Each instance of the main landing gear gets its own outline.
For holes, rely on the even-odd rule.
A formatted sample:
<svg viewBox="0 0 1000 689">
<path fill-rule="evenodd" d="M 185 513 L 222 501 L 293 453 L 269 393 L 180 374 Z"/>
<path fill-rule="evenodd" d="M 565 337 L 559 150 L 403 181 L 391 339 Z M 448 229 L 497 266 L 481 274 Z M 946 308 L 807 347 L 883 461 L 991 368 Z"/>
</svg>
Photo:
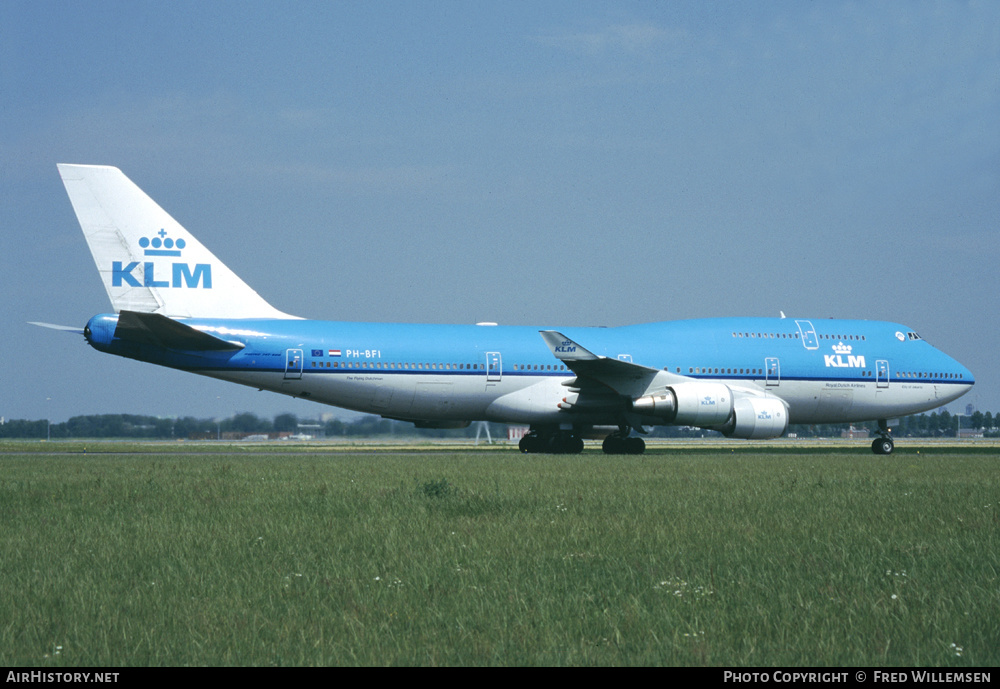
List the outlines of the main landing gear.
<svg viewBox="0 0 1000 689">
<path fill-rule="evenodd" d="M 615 454 L 638 455 L 643 454 L 645 447 L 645 443 L 643 439 L 639 437 L 631 437 L 621 431 L 617 431 L 606 437 L 603 442 L 602 447 L 605 454 Z"/>
<path fill-rule="evenodd" d="M 519 442 L 519 449 L 523 453 L 578 454 L 582 452 L 584 448 L 583 440 L 576 430 L 541 429 L 533 428 L 530 433 L 524 436 Z M 605 438 L 602 447 L 605 454 L 641 455 L 645 449 L 645 443 L 641 437 L 628 437 L 631 430 L 630 426 L 624 426 Z"/>
<path fill-rule="evenodd" d="M 524 436 L 519 442 L 519 448 L 522 453 L 579 454 L 584 450 L 584 444 L 583 439 L 573 431 L 567 431 L 559 430 L 546 432 L 533 429 L 530 433 Z"/>
<path fill-rule="evenodd" d="M 640 455 L 644 453 L 645 447 L 645 443 L 643 439 L 639 437 L 629 437 L 632 429 L 630 425 L 623 421 L 619 423 L 618 430 L 610 434 L 604 439 L 602 447 L 604 453 L 609 454 Z"/>
<path fill-rule="evenodd" d="M 894 443 L 888 428 L 887 420 L 881 418 L 878 422 L 879 428 L 879 437 L 874 440 L 871 445 L 873 453 L 880 455 L 888 455 L 892 453 L 894 449 Z"/>
</svg>

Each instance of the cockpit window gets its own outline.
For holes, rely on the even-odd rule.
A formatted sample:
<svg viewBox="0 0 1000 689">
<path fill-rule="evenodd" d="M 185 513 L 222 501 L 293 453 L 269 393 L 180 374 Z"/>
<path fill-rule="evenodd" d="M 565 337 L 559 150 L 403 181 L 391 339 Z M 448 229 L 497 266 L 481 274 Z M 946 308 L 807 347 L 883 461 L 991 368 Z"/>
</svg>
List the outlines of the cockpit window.
<svg viewBox="0 0 1000 689">
<path fill-rule="evenodd" d="M 907 336 L 909 340 L 921 340 L 922 338 L 915 332 L 911 331 L 907 333 Z"/>
</svg>

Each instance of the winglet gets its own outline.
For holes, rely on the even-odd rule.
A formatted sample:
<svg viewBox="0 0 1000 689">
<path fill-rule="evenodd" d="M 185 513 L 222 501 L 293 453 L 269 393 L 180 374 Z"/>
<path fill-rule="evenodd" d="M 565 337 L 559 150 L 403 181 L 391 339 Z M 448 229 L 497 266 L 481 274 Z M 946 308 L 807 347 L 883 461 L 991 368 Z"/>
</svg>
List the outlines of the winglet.
<svg viewBox="0 0 1000 689">
<path fill-rule="evenodd" d="M 550 349 L 555 357 L 563 361 L 569 362 L 582 361 L 593 361 L 603 358 L 594 354 L 558 331 L 550 330 L 539 331 L 543 339 Z"/>
</svg>

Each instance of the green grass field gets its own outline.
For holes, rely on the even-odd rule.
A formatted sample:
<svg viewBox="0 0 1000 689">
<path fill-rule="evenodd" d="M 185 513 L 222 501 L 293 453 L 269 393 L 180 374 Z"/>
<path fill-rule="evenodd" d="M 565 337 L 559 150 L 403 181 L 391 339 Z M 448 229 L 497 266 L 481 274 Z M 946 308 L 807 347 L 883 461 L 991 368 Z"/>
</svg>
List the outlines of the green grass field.
<svg viewBox="0 0 1000 689">
<path fill-rule="evenodd" d="M 0 446 L 0 664 L 9 666 L 226 665 L 870 665 L 992 666 L 1000 663 L 1000 453 L 943 448 L 930 452 L 900 446 L 891 458 L 877 458 L 863 445 L 822 452 L 800 447 L 778 453 L 758 446 L 736 450 L 653 449 L 643 457 L 609 457 L 591 449 L 579 456 L 520 455 L 515 451 L 367 451 L 289 450 L 272 444 L 249 450 L 191 444 L 132 445 L 61 443 Z"/>
</svg>

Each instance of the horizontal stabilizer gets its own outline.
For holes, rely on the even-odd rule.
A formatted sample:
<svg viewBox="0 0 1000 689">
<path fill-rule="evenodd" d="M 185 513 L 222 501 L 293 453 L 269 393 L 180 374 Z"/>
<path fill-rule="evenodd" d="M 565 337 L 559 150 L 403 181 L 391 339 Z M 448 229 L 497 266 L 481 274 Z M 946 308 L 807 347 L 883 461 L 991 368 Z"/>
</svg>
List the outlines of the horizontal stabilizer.
<svg viewBox="0 0 1000 689">
<path fill-rule="evenodd" d="M 118 317 L 118 322 L 114 336 L 121 340 L 155 345 L 171 349 L 190 351 L 237 351 L 245 347 L 242 343 L 226 341 L 159 314 L 127 311 L 121 311 Z"/>
</svg>

